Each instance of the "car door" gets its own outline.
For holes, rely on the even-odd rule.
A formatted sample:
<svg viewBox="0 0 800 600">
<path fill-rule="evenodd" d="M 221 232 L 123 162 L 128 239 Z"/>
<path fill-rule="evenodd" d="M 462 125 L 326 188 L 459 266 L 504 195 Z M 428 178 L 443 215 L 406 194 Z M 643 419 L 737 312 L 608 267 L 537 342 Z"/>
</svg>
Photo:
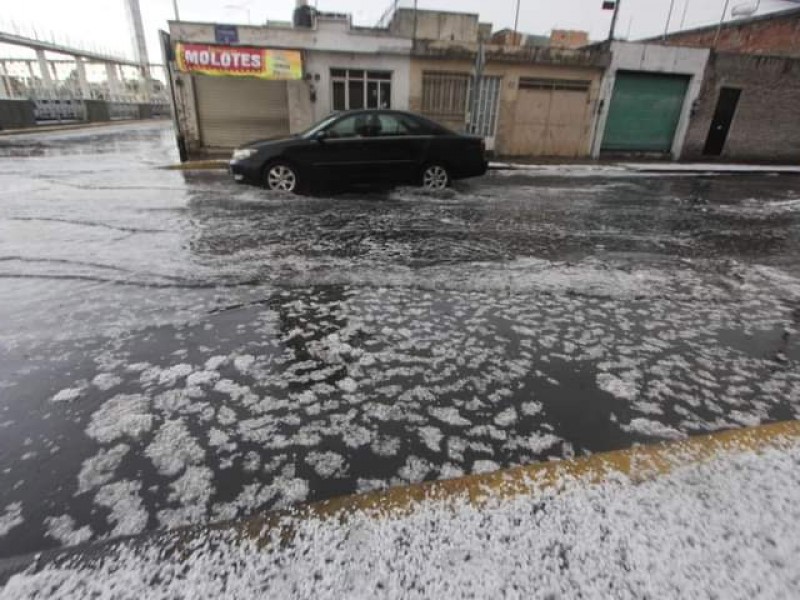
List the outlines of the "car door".
<svg viewBox="0 0 800 600">
<path fill-rule="evenodd" d="M 430 138 L 422 127 L 411 117 L 401 113 L 377 112 L 370 115 L 367 125 L 367 134 L 364 141 L 371 166 L 369 174 L 371 180 L 378 180 L 390 182 L 408 182 L 416 179 Z"/>
<path fill-rule="evenodd" d="M 332 183 L 357 181 L 363 179 L 365 173 L 368 169 L 369 158 L 368 151 L 364 143 L 364 130 L 365 116 L 361 113 L 344 116 L 327 127 L 324 131 L 323 137 L 312 141 L 302 150 L 302 162 L 310 166 L 314 174 Z"/>
</svg>

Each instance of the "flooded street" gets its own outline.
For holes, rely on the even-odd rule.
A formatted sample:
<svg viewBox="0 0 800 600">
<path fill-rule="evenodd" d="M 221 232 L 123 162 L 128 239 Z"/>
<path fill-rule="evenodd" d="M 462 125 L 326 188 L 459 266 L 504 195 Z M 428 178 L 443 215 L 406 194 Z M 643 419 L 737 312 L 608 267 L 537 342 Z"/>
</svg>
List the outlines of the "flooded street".
<svg viewBox="0 0 800 600">
<path fill-rule="evenodd" d="M 279 196 L 233 183 L 223 171 L 183 172 L 156 168 L 177 161 L 171 128 L 162 122 L 0 138 L 0 558 L 81 542 L 226 519 L 342 494 L 580 455 L 716 430 L 800 417 L 800 176 L 635 174 L 571 168 L 560 177 L 551 171 L 498 171 L 435 195 L 412 189 L 356 191 L 328 197 Z"/>
</svg>

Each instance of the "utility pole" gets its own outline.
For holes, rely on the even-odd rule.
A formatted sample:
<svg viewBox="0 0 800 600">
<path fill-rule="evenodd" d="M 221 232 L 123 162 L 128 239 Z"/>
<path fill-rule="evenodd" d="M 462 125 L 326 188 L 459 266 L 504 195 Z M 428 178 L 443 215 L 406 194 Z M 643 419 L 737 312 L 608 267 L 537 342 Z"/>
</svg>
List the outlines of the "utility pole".
<svg viewBox="0 0 800 600">
<path fill-rule="evenodd" d="M 669 30 L 669 26 L 674 8 L 674 4 L 675 0 L 670 0 L 670 3 L 663 36 L 663 42 L 666 42 L 666 38 Z"/>
<path fill-rule="evenodd" d="M 725 17 L 729 4 L 730 0 L 725 0 L 725 1 L 722 13 L 714 39 L 712 48 L 716 49 Z"/>
<path fill-rule="evenodd" d="M 418 4 L 417 0 L 414 0 L 414 9 L 413 22 L 412 45 L 412 50 L 416 50 L 417 40 L 417 34 L 418 18 L 417 14 L 418 8 Z"/>
<path fill-rule="evenodd" d="M 172 0 L 173 8 L 174 11 L 175 21 L 180 21 L 180 19 L 178 7 L 178 1 L 176 0 Z"/>
<path fill-rule="evenodd" d="M 614 10 L 611 23 L 609 32 L 608 41 L 613 41 L 614 39 L 615 31 L 621 0 L 617 0 L 614 4 Z"/>
<path fill-rule="evenodd" d="M 516 6 L 516 10 L 514 26 L 514 39 L 515 45 L 520 45 L 520 37 L 518 33 L 519 9 L 520 11 L 520 0 L 517 0 Z"/>
<path fill-rule="evenodd" d="M 685 23 L 689 5 L 690 4 L 690 0 L 685 0 L 684 9 L 682 15 L 680 27 L 680 30 L 683 30 L 685 26 Z"/>
</svg>

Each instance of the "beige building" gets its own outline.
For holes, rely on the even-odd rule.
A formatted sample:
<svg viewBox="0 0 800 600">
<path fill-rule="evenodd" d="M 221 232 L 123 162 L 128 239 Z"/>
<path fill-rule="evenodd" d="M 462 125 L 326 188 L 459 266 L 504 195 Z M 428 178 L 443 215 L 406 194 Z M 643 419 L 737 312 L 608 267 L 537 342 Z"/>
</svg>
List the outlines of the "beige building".
<svg viewBox="0 0 800 600">
<path fill-rule="evenodd" d="M 500 156 L 536 156 L 581 157 L 590 155 L 598 106 L 598 98 L 604 67 L 609 59 L 605 53 L 586 50 L 560 50 L 551 48 L 487 46 L 483 48 L 485 64 L 474 96 L 476 64 L 479 48 L 477 44 L 456 46 L 445 42 L 420 42 L 412 53 L 409 81 L 409 108 L 459 131 L 469 130 L 486 138 L 488 147 Z"/>
</svg>

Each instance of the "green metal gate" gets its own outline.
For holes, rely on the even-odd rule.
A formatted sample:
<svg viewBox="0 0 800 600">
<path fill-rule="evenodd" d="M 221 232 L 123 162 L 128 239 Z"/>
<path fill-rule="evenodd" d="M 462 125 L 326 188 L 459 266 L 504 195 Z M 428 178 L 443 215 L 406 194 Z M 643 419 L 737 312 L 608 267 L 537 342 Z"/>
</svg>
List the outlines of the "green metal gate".
<svg viewBox="0 0 800 600">
<path fill-rule="evenodd" d="M 605 151 L 629 151 L 670 152 L 683 105 L 689 81 L 689 76 L 682 76 L 620 71 L 617 74 L 601 147 Z"/>
</svg>

